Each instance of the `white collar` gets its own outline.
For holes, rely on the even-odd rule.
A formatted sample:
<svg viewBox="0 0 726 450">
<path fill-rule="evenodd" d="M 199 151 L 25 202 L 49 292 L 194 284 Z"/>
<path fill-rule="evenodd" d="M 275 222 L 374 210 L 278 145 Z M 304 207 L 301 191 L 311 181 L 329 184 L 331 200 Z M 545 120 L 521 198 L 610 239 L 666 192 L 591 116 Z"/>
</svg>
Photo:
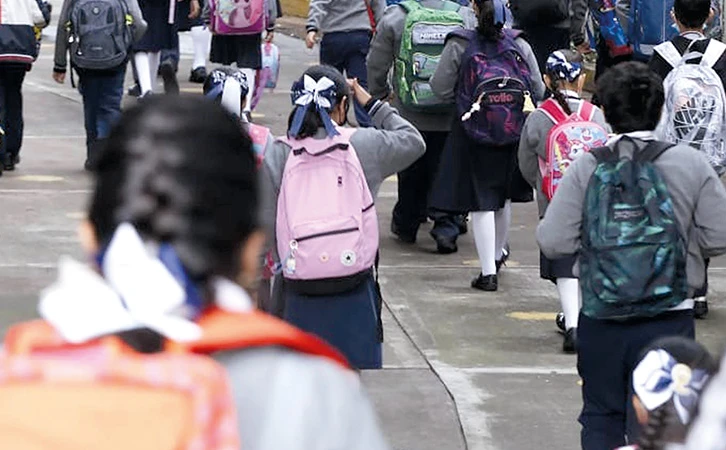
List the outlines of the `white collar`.
<svg viewBox="0 0 726 450">
<path fill-rule="evenodd" d="M 567 98 L 572 99 L 581 99 L 581 95 L 574 91 L 566 89 L 560 90 L 560 92 L 561 93 Z"/>
<path fill-rule="evenodd" d="M 622 137 L 626 136 L 631 138 L 640 140 L 645 141 L 652 141 L 656 140 L 654 131 L 634 131 L 636 132 L 631 132 L 613 136 L 607 141 L 606 145 L 610 146 L 621 139 Z"/>
</svg>

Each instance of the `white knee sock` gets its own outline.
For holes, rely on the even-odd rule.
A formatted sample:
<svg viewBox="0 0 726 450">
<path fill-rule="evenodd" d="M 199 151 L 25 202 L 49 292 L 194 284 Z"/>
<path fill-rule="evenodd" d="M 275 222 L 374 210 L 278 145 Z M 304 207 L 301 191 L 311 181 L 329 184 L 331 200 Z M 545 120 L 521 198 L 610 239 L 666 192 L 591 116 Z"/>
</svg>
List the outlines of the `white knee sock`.
<svg viewBox="0 0 726 450">
<path fill-rule="evenodd" d="M 495 258 L 497 260 L 501 260 L 503 256 L 503 251 L 508 242 L 509 230 L 511 222 L 511 201 L 507 200 L 504 207 L 495 213 L 495 223 L 496 237 Z"/>
<path fill-rule="evenodd" d="M 153 90 L 152 79 L 150 76 L 149 61 L 149 55 L 145 52 L 138 52 L 134 54 L 134 59 L 141 95 Z"/>
<path fill-rule="evenodd" d="M 566 325 L 566 329 L 575 328 L 578 326 L 578 319 L 580 307 L 580 295 L 579 280 L 575 278 L 558 278 L 556 281 L 557 288 L 559 295 L 563 312 L 564 312 Z"/>
<path fill-rule="evenodd" d="M 211 41 L 211 34 L 205 26 L 196 26 L 191 28 L 191 33 L 194 49 L 194 58 L 192 66 L 192 70 L 206 66 L 206 60 L 209 54 L 209 50 Z"/>
<path fill-rule="evenodd" d="M 250 112 L 251 110 L 252 97 L 254 92 L 255 86 L 255 82 L 256 70 L 246 68 L 242 68 L 241 71 L 246 75 L 248 83 L 249 89 L 248 95 L 246 97 L 246 102 L 244 112 Z"/>
<path fill-rule="evenodd" d="M 472 228 L 475 242 L 481 265 L 482 275 L 491 275 L 496 273 L 495 258 L 496 235 L 495 224 L 495 213 L 491 211 L 481 212 L 471 212 Z"/>
<path fill-rule="evenodd" d="M 160 64 L 161 56 L 161 52 L 149 52 L 149 69 L 152 82 L 152 91 L 156 88 L 157 83 L 156 81 L 158 77 L 158 72 Z"/>
</svg>

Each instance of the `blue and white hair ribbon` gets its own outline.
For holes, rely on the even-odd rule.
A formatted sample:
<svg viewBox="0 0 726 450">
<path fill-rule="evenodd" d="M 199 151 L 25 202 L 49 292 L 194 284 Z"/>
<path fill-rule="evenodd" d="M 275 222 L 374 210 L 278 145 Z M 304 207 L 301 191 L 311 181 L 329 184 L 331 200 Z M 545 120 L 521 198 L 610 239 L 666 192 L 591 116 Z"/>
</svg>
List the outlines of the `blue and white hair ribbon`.
<svg viewBox="0 0 726 450">
<path fill-rule="evenodd" d="M 311 106 L 315 107 L 323 122 L 327 135 L 331 137 L 339 134 L 330 117 L 329 112 L 333 107 L 337 95 L 335 83 L 327 77 L 323 77 L 316 81 L 306 73 L 301 81 L 296 81 L 293 85 L 291 91 L 291 97 L 293 105 L 295 105 L 295 111 L 290 129 L 288 134 L 295 137 L 299 134 L 305 115 Z"/>
<path fill-rule="evenodd" d="M 215 100 L 221 97 L 221 105 L 230 112 L 239 117 L 241 114 L 241 100 L 249 93 L 249 84 L 246 75 L 241 71 L 236 71 L 232 76 L 219 69 L 215 69 L 207 76 L 211 79 L 208 84 L 209 89 L 205 96 L 210 99 Z"/>
<path fill-rule="evenodd" d="M 684 425 L 689 423 L 691 414 L 694 410 L 698 402 L 700 393 L 709 378 L 709 374 L 703 369 L 692 369 L 688 366 L 678 362 L 668 353 L 664 349 L 650 350 L 633 371 L 633 384 L 635 392 L 645 408 L 650 412 L 663 405 L 672 399 L 679 418 Z"/>
<path fill-rule="evenodd" d="M 582 64 L 575 62 L 568 62 L 564 54 L 560 51 L 556 51 L 550 54 L 546 62 L 546 73 L 558 80 L 565 80 L 572 83 L 582 74 Z"/>
<path fill-rule="evenodd" d="M 86 265 L 69 258 L 62 258 L 59 265 L 59 276 L 56 282 L 42 292 L 38 312 L 70 343 L 81 343 L 105 335 L 141 328 L 149 328 L 170 339 L 177 341 L 192 341 L 201 338 L 201 328 L 193 322 L 202 313 L 203 299 L 196 284 L 189 279 L 172 245 L 164 244 L 156 247 L 145 244 L 132 225 L 125 223 L 118 227 L 110 243 L 99 258 L 101 274 Z M 242 311 L 251 309 L 252 302 L 242 288 L 224 279 L 216 278 L 210 283 L 217 305 L 227 310 Z"/>
</svg>

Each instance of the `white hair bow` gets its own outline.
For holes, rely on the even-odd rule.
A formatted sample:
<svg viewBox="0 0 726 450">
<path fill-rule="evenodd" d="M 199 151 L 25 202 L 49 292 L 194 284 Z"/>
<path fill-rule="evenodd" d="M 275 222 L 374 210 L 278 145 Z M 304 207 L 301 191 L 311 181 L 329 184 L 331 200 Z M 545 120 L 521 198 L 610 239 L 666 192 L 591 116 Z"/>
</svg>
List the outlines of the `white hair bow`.
<svg viewBox="0 0 726 450">
<path fill-rule="evenodd" d="M 295 105 L 306 106 L 312 103 L 323 109 L 329 109 L 333 106 L 328 99 L 321 95 L 321 93 L 335 86 L 335 83 L 327 77 L 322 77 L 316 82 L 313 78 L 308 75 L 304 75 L 303 80 L 304 88 L 300 96 L 295 101 Z"/>
<path fill-rule="evenodd" d="M 635 392 L 647 410 L 652 411 L 672 399 L 676 410 L 682 423 L 687 424 L 690 419 L 690 415 L 698 401 L 699 394 L 709 377 L 706 371 L 699 369 L 692 369 L 688 366 L 677 362 L 666 350 L 659 349 L 649 351 L 634 370 L 633 375 L 633 384 Z"/>
<path fill-rule="evenodd" d="M 186 306 L 187 295 L 181 283 L 144 243 L 132 225 L 123 223 L 117 229 L 104 255 L 102 266 L 103 276 L 85 265 L 66 257 L 60 259 L 58 280 L 42 292 L 39 307 L 39 314 L 55 327 L 64 339 L 72 343 L 81 343 L 101 336 L 139 328 L 149 328 L 170 339 L 178 341 L 192 341 L 201 338 L 202 329 L 190 319 Z M 245 311 L 251 308 L 251 301 L 241 288 L 228 281 L 219 279 L 212 284 L 219 304 L 228 310 Z"/>
</svg>

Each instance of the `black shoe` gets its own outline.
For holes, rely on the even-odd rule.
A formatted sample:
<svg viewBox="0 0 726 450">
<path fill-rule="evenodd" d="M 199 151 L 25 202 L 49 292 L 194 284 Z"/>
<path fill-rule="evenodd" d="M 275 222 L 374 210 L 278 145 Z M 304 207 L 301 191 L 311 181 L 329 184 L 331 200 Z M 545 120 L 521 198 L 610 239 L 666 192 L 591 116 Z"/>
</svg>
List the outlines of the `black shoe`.
<svg viewBox="0 0 726 450">
<path fill-rule="evenodd" d="M 440 254 L 448 254 L 457 253 L 458 249 L 455 238 L 450 238 L 439 236 L 432 235 L 437 245 L 437 252 Z"/>
<path fill-rule="evenodd" d="M 391 223 L 391 231 L 398 239 L 400 241 L 407 244 L 414 244 L 416 241 L 416 234 L 410 234 L 402 232 L 395 223 L 393 220 Z"/>
<path fill-rule="evenodd" d="M 166 94 L 179 94 L 180 90 L 175 71 L 173 65 L 170 61 L 168 61 L 161 64 L 159 69 L 164 85 L 164 90 Z"/>
<path fill-rule="evenodd" d="M 567 353 L 572 354 L 577 352 L 577 328 L 571 328 L 566 331 L 564 335 L 563 348 L 563 352 Z"/>
<path fill-rule="evenodd" d="M 14 156 L 9 154 L 5 154 L 5 155 L 2 162 L 3 170 L 8 171 L 14 171 L 15 169 L 15 158 Z"/>
<path fill-rule="evenodd" d="M 458 227 L 458 230 L 460 235 L 467 234 L 468 232 L 468 219 L 466 215 L 459 215 L 461 216 L 456 216 L 454 220 Z"/>
<path fill-rule="evenodd" d="M 484 275 L 480 273 L 478 277 L 471 281 L 471 287 L 480 290 L 489 292 L 493 292 L 498 290 L 498 280 L 497 275 Z"/>
<path fill-rule="evenodd" d="M 555 322 L 557 327 L 562 333 L 566 332 L 566 325 L 565 316 L 564 312 L 560 312 L 556 315 Z"/>
<path fill-rule="evenodd" d="M 206 81 L 207 75 L 206 68 L 202 66 L 192 70 L 190 74 L 189 81 L 193 83 L 197 83 L 202 84 Z"/>
<path fill-rule="evenodd" d="M 134 97 L 137 97 L 141 96 L 141 89 L 139 84 L 138 83 L 133 86 L 127 90 L 127 95 Z"/>
<path fill-rule="evenodd" d="M 87 158 L 85 161 L 84 166 L 84 170 L 88 172 L 93 172 L 94 167 L 93 163 L 90 158 Z"/>
<path fill-rule="evenodd" d="M 708 305 L 707 301 L 705 297 L 699 297 L 694 300 L 694 307 L 693 309 L 694 313 L 694 317 L 697 319 L 705 319 L 708 314 Z"/>
<path fill-rule="evenodd" d="M 20 158 L 19 154 L 16 154 L 13 159 L 14 164 L 17 165 L 21 162 L 21 158 Z"/>
<path fill-rule="evenodd" d="M 495 260 L 496 272 L 499 273 L 500 271 L 502 266 L 506 265 L 507 260 L 508 261 L 510 253 L 509 249 L 509 245 L 507 244 L 503 250 L 502 258 L 499 260 Z"/>
</svg>

